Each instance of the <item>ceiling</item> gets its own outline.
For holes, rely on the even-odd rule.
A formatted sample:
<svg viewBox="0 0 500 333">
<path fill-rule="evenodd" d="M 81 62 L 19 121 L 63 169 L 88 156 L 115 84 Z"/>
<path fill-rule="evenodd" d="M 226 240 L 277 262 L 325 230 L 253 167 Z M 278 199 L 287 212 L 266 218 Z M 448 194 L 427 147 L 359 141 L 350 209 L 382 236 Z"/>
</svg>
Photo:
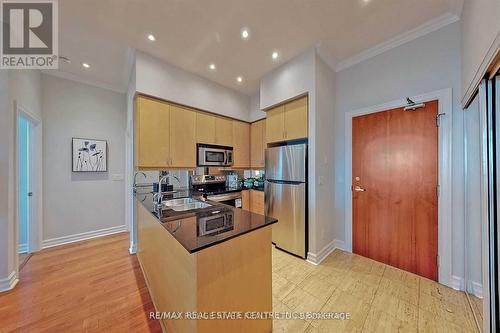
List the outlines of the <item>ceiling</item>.
<svg viewBox="0 0 500 333">
<path fill-rule="evenodd" d="M 71 59 L 71 64 L 61 62 L 59 71 L 92 82 L 97 82 L 121 91 L 126 90 L 130 65 L 130 48 L 139 49 L 177 66 L 245 94 L 250 95 L 258 91 L 260 79 L 269 71 L 311 47 L 320 46 L 330 65 L 341 62 L 377 45 L 448 13 L 459 15 L 462 0 L 246 0 L 59 0 L 59 16 L 60 54 Z M 241 31 L 244 26 L 249 29 L 250 37 L 246 40 L 241 39 Z M 270 55 L 276 50 L 280 53 L 278 60 L 274 62 Z M 146 38 L 151 32 L 157 40 L 153 43 Z M 209 70 L 209 63 L 216 64 L 216 70 Z M 82 61 L 91 65 L 88 69 L 82 68 Z M 237 75 L 244 79 L 240 84 L 236 80 Z"/>
</svg>

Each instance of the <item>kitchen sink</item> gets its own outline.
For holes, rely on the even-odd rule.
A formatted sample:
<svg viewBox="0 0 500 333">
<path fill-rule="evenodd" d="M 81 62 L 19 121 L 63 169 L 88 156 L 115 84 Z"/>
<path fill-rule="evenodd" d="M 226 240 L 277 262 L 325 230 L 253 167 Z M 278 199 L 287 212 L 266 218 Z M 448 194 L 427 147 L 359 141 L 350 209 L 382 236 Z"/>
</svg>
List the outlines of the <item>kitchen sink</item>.
<svg viewBox="0 0 500 333">
<path fill-rule="evenodd" d="M 170 207 L 177 206 L 194 203 L 194 202 L 198 202 L 200 201 L 192 198 L 181 198 L 179 199 L 175 199 L 167 200 L 162 202 L 164 206 Z"/>
<path fill-rule="evenodd" d="M 175 211 L 185 211 L 195 209 L 199 209 L 206 208 L 211 206 L 213 206 L 204 202 L 198 201 L 199 202 L 195 202 L 187 204 L 176 206 L 172 206 L 171 208 Z"/>
<path fill-rule="evenodd" d="M 184 211 L 198 209 L 206 208 L 211 206 L 213 206 L 209 204 L 192 198 L 183 198 L 179 199 L 174 199 L 161 202 L 164 206 L 169 208 L 175 211 Z"/>
</svg>

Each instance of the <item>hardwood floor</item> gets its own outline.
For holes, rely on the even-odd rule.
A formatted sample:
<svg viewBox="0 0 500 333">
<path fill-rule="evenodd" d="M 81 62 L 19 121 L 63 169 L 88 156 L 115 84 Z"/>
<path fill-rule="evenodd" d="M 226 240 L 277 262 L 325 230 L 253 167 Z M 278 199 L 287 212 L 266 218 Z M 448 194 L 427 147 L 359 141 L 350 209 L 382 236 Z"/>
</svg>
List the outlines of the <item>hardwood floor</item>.
<svg viewBox="0 0 500 333">
<path fill-rule="evenodd" d="M 348 312 L 351 318 L 346 320 L 273 320 L 274 332 L 284 333 L 349 332 L 476 332 L 471 310 L 463 293 L 450 289 L 432 281 L 357 255 L 336 250 L 317 267 L 273 248 L 273 312 Z M 20 282 L 14 290 L 0 295 L 0 332 L 65 332 L 162 332 L 159 322 L 147 319 L 149 312 L 154 310 L 138 261 L 128 253 L 128 233 L 111 236 L 45 250 L 32 256 L 22 270 Z"/>
<path fill-rule="evenodd" d="M 148 320 L 149 311 L 155 311 L 136 257 L 128 254 L 128 234 L 124 233 L 107 237 L 77 243 L 46 250 L 33 255 L 20 272 L 20 281 L 14 290 L 0 295 L 0 332 L 137 332 L 162 332 L 158 321 Z"/>
<path fill-rule="evenodd" d="M 483 321 L 483 299 L 479 298 L 478 297 L 471 294 L 469 294 L 469 295 L 471 302 L 473 312 L 479 325 L 481 325 Z"/>
</svg>

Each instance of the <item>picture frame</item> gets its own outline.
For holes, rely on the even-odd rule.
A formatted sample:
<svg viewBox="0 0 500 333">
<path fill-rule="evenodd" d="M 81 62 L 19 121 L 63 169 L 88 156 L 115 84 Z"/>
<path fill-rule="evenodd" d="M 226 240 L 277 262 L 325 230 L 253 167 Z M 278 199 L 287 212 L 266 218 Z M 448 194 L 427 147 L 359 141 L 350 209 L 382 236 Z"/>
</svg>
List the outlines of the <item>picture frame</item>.
<svg viewBox="0 0 500 333">
<path fill-rule="evenodd" d="M 80 138 L 72 137 L 72 172 L 108 172 L 108 144 L 106 140 Z"/>
</svg>

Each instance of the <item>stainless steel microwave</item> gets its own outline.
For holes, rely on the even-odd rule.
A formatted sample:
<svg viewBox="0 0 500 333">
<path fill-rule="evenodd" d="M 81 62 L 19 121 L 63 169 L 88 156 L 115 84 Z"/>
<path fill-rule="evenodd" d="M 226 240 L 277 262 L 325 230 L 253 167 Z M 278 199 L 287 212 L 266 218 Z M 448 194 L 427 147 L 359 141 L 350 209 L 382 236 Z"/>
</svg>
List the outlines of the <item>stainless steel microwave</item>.
<svg viewBox="0 0 500 333">
<path fill-rule="evenodd" d="M 232 147 L 212 145 L 202 144 L 197 144 L 197 165 L 200 167 L 223 166 L 233 166 L 233 149 Z"/>
</svg>

